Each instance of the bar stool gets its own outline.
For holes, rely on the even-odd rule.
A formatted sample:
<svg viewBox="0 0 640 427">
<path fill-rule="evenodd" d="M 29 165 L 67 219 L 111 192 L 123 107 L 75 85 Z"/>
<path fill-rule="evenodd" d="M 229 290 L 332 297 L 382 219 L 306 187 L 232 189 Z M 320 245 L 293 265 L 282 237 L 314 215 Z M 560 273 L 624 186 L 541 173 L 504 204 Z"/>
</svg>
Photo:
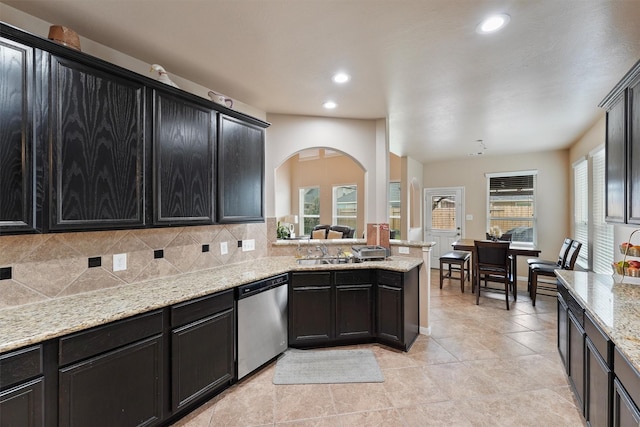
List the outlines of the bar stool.
<svg viewBox="0 0 640 427">
<path fill-rule="evenodd" d="M 442 289 L 444 278 L 456 279 L 460 279 L 461 290 L 464 294 L 464 286 L 465 276 L 467 280 L 470 278 L 470 263 L 471 253 L 464 251 L 451 251 L 444 254 L 439 258 L 440 268 L 440 289 Z M 444 264 L 448 264 L 448 272 L 445 276 L 443 273 L 443 268 Z M 459 277 L 452 277 L 452 271 L 459 271 Z"/>
</svg>

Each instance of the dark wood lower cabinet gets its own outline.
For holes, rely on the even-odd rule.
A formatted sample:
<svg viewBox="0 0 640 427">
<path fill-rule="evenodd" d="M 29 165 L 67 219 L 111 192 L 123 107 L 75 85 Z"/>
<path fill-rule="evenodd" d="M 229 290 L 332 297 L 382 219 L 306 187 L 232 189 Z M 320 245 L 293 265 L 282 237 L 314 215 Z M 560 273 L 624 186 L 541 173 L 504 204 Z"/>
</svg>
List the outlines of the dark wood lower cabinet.
<svg viewBox="0 0 640 427">
<path fill-rule="evenodd" d="M 610 390 L 613 376 L 612 372 L 606 362 L 598 352 L 592 341 L 587 336 L 586 340 L 585 373 L 586 392 L 585 401 L 585 417 L 589 426 L 597 427 L 601 426 L 606 427 L 610 425 Z"/>
<path fill-rule="evenodd" d="M 85 426 L 100 427 L 153 425 L 163 418 L 162 403 L 162 335 L 157 335 L 89 359 L 60 370 L 59 411 L 59 426 Z"/>
<path fill-rule="evenodd" d="M 575 317 L 571 311 L 568 312 L 569 320 L 568 334 L 569 336 L 568 358 L 569 366 L 568 371 L 569 381 L 577 398 L 580 410 L 584 415 L 584 338 L 585 335 L 583 327 Z"/>
<path fill-rule="evenodd" d="M 312 272 L 308 273 L 293 273 L 291 277 L 289 292 L 289 346 L 311 346 L 323 344 L 334 338 L 333 308 L 332 297 L 331 272 Z"/>
<path fill-rule="evenodd" d="M 563 297 L 558 293 L 557 318 L 557 345 L 560 356 L 566 371 L 568 368 L 568 359 L 567 355 L 568 345 L 568 307 Z"/>
<path fill-rule="evenodd" d="M 337 285 L 335 289 L 336 303 L 336 339 L 343 339 L 352 340 L 359 339 L 369 339 L 374 335 L 373 324 L 373 307 L 371 302 L 373 301 L 373 285 L 372 283 L 357 285 Z"/>
<path fill-rule="evenodd" d="M 636 406 L 618 379 L 614 379 L 613 400 L 613 426 L 617 427 L 636 426 L 640 425 L 640 411 Z"/>
<path fill-rule="evenodd" d="M 309 347 L 378 341 L 407 351 L 419 333 L 419 278 L 418 267 L 406 273 L 383 270 L 358 270 L 348 271 L 342 270 L 304 273 L 292 272 L 289 293 L 289 345 L 293 347 Z"/>
<path fill-rule="evenodd" d="M 234 310 L 231 308 L 224 311 L 175 329 L 171 333 L 172 410 L 176 411 L 210 392 L 229 384 L 234 378 L 234 360 L 233 356 L 234 336 Z"/>
<path fill-rule="evenodd" d="M 44 425 L 44 378 L 41 377 L 7 390 L 0 392 L 0 427 L 36 427 Z"/>
</svg>

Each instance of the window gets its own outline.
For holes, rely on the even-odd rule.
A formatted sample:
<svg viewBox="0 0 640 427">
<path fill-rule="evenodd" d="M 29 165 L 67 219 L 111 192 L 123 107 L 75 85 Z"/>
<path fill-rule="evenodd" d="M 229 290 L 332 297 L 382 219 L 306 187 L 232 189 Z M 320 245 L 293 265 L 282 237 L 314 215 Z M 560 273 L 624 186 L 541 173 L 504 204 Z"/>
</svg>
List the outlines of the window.
<svg viewBox="0 0 640 427">
<path fill-rule="evenodd" d="M 604 210 L 605 200 L 605 151 L 601 148 L 590 153 L 587 159 L 580 160 L 573 165 L 574 171 L 574 238 L 583 244 L 577 262 L 580 267 L 599 273 L 607 274 L 611 272 L 610 266 L 613 261 L 614 245 L 613 226 L 606 223 Z"/>
<path fill-rule="evenodd" d="M 356 229 L 357 221 L 357 185 L 342 185 L 333 187 L 333 224 L 347 226 Z"/>
<path fill-rule="evenodd" d="M 314 227 L 320 223 L 320 191 L 319 187 L 299 188 L 299 210 L 301 219 L 302 235 L 310 235 Z"/>
<path fill-rule="evenodd" d="M 487 174 L 488 180 L 488 219 L 487 230 L 497 226 L 503 234 L 511 234 L 513 241 L 528 243 L 533 245 L 536 240 L 536 212 L 535 207 L 536 179 L 537 171 L 526 171 L 504 174 Z"/>
<path fill-rule="evenodd" d="M 583 159 L 573 165 L 574 179 L 574 238 L 583 244 L 576 263 L 584 269 L 589 269 L 588 243 L 589 239 L 589 218 L 588 163 L 587 159 Z"/>
<path fill-rule="evenodd" d="M 390 229 L 394 234 L 395 238 L 400 238 L 401 234 L 400 232 L 401 228 L 401 212 L 400 208 L 401 200 L 401 193 L 400 182 L 389 182 L 389 209 L 388 213 L 389 217 L 389 223 Z"/>
</svg>

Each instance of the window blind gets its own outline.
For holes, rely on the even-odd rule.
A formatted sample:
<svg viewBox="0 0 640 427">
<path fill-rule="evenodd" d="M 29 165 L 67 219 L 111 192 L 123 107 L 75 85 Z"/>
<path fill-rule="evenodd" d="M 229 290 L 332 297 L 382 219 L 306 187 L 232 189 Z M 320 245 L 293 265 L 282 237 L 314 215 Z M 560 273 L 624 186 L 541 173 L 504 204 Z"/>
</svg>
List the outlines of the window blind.
<svg viewBox="0 0 640 427">
<path fill-rule="evenodd" d="M 613 262 L 614 246 L 614 237 L 613 226 L 605 222 L 605 151 L 602 149 L 592 155 L 592 189 L 593 200 L 592 204 L 593 210 L 592 222 L 593 226 L 592 241 L 593 246 L 592 255 L 593 256 L 592 267 L 593 271 L 597 273 L 611 273 L 611 263 Z"/>
<path fill-rule="evenodd" d="M 589 252 L 588 248 L 589 238 L 589 211 L 588 188 L 589 183 L 588 176 L 588 162 L 586 159 L 574 164 L 573 168 L 574 176 L 574 238 L 583 244 L 576 263 L 585 269 L 589 269 Z"/>
<path fill-rule="evenodd" d="M 537 172 L 515 172 L 511 174 L 485 174 L 488 178 L 488 217 L 487 231 L 497 226 L 502 233 L 512 234 L 512 241 L 524 242 L 534 244 L 536 240 L 536 211 L 535 202 L 536 180 Z"/>
</svg>

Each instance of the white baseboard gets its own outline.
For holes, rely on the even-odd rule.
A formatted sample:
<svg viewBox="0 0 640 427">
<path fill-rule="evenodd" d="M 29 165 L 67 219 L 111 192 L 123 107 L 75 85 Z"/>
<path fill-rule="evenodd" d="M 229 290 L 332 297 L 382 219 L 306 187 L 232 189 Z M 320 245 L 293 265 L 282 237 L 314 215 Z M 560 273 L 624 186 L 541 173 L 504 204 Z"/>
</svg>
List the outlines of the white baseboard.
<svg viewBox="0 0 640 427">
<path fill-rule="evenodd" d="M 419 333 L 422 335 L 430 336 L 431 332 L 431 328 L 430 326 L 428 327 L 420 327 L 419 329 Z"/>
</svg>

